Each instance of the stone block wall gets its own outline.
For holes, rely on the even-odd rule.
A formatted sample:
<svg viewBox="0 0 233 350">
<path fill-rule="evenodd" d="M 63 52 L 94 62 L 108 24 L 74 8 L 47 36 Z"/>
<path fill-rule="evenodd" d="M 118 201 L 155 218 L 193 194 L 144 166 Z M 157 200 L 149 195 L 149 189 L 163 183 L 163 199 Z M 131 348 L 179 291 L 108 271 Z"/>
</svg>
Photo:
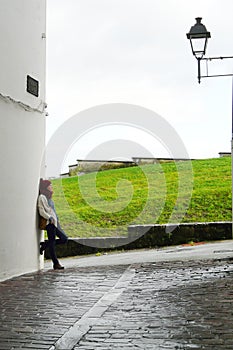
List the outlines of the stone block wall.
<svg viewBox="0 0 233 350">
<path fill-rule="evenodd" d="M 176 225 L 133 225 L 128 227 L 128 236 L 124 237 L 83 238 L 70 238 L 67 244 L 63 245 L 57 247 L 57 253 L 58 257 L 63 257 L 80 255 L 93 254 L 100 252 L 123 249 L 125 250 L 149 248 L 155 248 L 174 245 L 178 245 L 193 242 L 213 241 L 231 239 L 232 237 L 232 222 L 213 222 L 211 223 L 187 223 Z M 49 258 L 49 254 L 47 250 L 44 257 Z"/>
</svg>

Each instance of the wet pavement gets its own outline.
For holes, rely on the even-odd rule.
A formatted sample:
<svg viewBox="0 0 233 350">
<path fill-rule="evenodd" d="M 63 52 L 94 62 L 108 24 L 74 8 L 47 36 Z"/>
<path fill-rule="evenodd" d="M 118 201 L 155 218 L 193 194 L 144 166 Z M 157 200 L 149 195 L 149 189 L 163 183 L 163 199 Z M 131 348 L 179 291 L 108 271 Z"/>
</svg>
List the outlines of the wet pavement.
<svg viewBox="0 0 233 350">
<path fill-rule="evenodd" d="M 43 271 L 22 276 L 0 283 L 0 349 L 45 349 L 52 350 L 61 349 L 65 350 L 110 349 L 195 349 L 222 350 L 233 349 L 233 241 L 197 247 L 175 247 L 163 250 L 150 250 L 75 259 L 65 259 L 61 262 L 66 266 L 65 271 L 52 271 L 50 262 L 47 262 Z"/>
</svg>

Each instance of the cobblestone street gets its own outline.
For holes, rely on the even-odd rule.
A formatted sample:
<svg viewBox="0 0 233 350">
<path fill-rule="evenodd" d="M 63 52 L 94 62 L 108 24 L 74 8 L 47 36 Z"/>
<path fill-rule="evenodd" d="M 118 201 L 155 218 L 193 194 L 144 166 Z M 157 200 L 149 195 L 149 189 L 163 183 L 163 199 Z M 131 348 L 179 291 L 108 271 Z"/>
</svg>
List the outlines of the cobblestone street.
<svg viewBox="0 0 233 350">
<path fill-rule="evenodd" d="M 215 263 L 213 267 L 210 262 L 199 262 L 195 264 L 174 263 L 172 267 L 170 263 L 144 265 L 135 267 L 135 275 L 130 285 L 123 293 L 116 303 L 112 304 L 98 323 L 94 325 L 74 349 L 84 349 L 167 349 L 233 349 L 233 336 L 232 332 L 233 322 L 233 266 L 226 263 Z"/>
<path fill-rule="evenodd" d="M 116 266 L 77 267 L 69 267 L 62 271 L 45 270 L 41 272 L 22 276 L 0 283 L 1 306 L 0 349 L 4 350 L 15 349 L 46 349 L 50 350 L 61 349 L 67 350 L 108 349 L 193 349 L 223 350 L 233 349 L 233 267 L 232 259 L 183 261 L 151 262 Z"/>
</svg>

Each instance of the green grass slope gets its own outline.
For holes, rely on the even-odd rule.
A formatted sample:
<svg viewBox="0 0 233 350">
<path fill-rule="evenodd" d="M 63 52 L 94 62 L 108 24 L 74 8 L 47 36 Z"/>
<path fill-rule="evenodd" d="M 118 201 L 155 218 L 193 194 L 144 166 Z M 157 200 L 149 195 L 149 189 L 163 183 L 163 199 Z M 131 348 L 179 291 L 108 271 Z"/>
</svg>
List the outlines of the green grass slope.
<svg viewBox="0 0 233 350">
<path fill-rule="evenodd" d="M 168 162 L 121 169 L 109 170 L 71 178 L 53 180 L 54 192 L 54 199 L 59 217 L 62 225 L 70 237 L 113 236 L 126 234 L 128 225 L 135 224 L 159 224 L 179 222 L 203 222 L 226 221 L 231 220 L 231 209 L 232 205 L 231 194 L 231 157 L 179 162 Z"/>
</svg>

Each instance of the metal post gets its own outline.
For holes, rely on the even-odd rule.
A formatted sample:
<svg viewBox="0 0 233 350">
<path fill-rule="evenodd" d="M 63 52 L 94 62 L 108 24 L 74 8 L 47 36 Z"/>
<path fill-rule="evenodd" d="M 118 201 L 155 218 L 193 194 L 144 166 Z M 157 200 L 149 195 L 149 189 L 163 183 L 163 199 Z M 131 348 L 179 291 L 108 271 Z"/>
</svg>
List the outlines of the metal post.
<svg viewBox="0 0 233 350">
<path fill-rule="evenodd" d="M 198 64 L 198 81 L 199 85 L 201 81 L 201 70 L 200 66 L 201 58 L 199 57 L 197 58 Z"/>
<path fill-rule="evenodd" d="M 232 240 L 233 238 L 233 77 L 232 79 L 232 130 L 231 147 L 231 157 L 232 173 Z"/>
</svg>

